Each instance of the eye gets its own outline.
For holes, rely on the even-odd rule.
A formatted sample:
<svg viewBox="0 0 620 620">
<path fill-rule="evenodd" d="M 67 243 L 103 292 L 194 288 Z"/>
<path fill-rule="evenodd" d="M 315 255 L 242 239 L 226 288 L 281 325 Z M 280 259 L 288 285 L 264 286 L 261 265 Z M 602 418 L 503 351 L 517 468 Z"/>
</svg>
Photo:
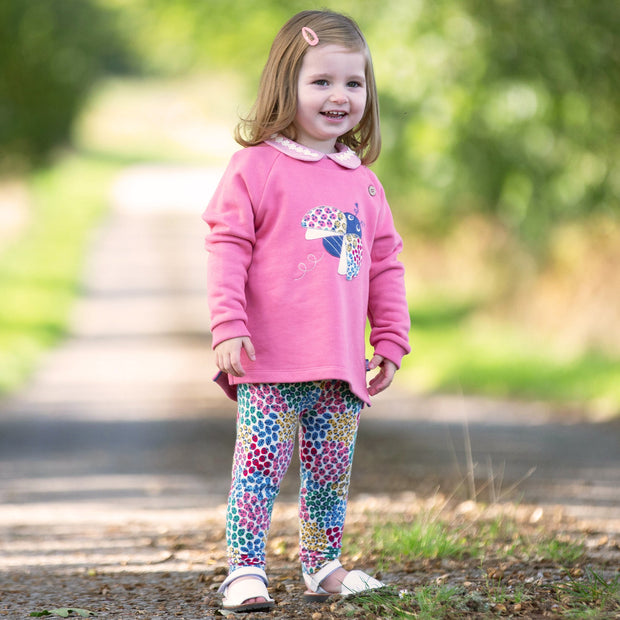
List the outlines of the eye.
<svg viewBox="0 0 620 620">
<path fill-rule="evenodd" d="M 319 86 L 326 86 L 328 85 L 328 81 L 325 79 L 317 79 L 319 80 L 315 80 L 313 83 Z"/>
<path fill-rule="evenodd" d="M 351 88 L 359 88 L 363 87 L 363 84 L 360 82 L 356 80 L 352 80 L 347 83 L 347 86 Z"/>
</svg>

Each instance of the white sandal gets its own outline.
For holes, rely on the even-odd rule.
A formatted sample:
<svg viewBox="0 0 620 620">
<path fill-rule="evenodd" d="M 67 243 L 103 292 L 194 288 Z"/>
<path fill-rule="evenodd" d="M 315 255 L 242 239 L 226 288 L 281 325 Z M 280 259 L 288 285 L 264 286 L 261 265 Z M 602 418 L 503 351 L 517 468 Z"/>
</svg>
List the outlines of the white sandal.
<svg viewBox="0 0 620 620">
<path fill-rule="evenodd" d="M 275 604 L 274 600 L 270 598 L 267 590 L 268 580 L 263 569 L 256 567 L 241 567 L 230 573 L 217 591 L 224 594 L 222 606 L 224 611 L 233 612 L 265 611 L 273 608 Z M 261 602 L 245 603 L 250 599 L 261 598 L 266 599 Z M 238 579 L 242 577 L 253 577 L 253 579 Z"/>
<path fill-rule="evenodd" d="M 328 563 L 317 572 L 311 575 L 303 573 L 304 580 L 308 589 L 304 594 L 304 600 L 314 602 L 322 602 L 335 595 L 348 596 L 375 589 L 385 587 L 385 584 L 360 570 L 354 570 L 349 572 L 342 582 L 339 593 L 328 592 L 321 587 L 321 582 L 331 574 L 341 567 L 340 561 L 336 559 Z"/>
</svg>

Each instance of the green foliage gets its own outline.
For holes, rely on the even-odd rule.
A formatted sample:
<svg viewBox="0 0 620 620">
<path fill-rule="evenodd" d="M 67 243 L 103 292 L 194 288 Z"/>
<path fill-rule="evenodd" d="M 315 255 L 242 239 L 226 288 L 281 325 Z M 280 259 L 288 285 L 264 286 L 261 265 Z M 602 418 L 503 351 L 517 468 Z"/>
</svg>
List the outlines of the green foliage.
<svg viewBox="0 0 620 620">
<path fill-rule="evenodd" d="M 22 168 L 45 159 L 52 149 L 68 139 L 73 120 L 92 84 L 106 70 L 126 68 L 126 52 L 115 32 L 112 13 L 101 9 L 93 0 L 4 0 L 0 4 L 0 170 Z"/>
<path fill-rule="evenodd" d="M 430 3 L 411 2 L 399 12 L 396 32 L 389 26 L 394 15 L 386 6 L 374 40 L 378 78 L 383 95 L 386 154 L 381 167 L 382 177 L 402 194 L 413 191 L 418 200 L 413 208 L 429 218 L 457 216 L 470 211 L 482 211 L 493 215 L 532 244 L 544 244 L 548 230 L 557 221 L 598 211 L 617 212 L 620 193 L 619 143 L 620 111 L 616 103 L 620 89 L 620 58 L 615 52 L 617 27 L 620 22 L 620 5 L 612 0 L 593 3 L 578 2 L 498 1 L 467 0 L 461 3 L 446 0 Z"/>
<path fill-rule="evenodd" d="M 273 0 L 257 3 L 252 0 L 237 0 L 233 3 L 227 0 L 176 0 L 172 2 L 165 0 L 100 0 L 102 6 L 122 12 L 123 20 L 119 24 L 124 39 L 131 40 L 133 46 L 141 60 L 141 68 L 148 73 L 176 75 L 201 68 L 223 68 L 241 70 L 248 76 L 259 75 L 272 40 L 280 26 L 295 12 L 294 3 L 283 0 Z"/>
<path fill-rule="evenodd" d="M 400 211 L 414 210 L 413 225 L 442 223 L 468 212 L 481 211 L 497 218 L 535 248 L 544 249 L 549 229 L 558 221 L 598 212 L 617 213 L 620 196 L 620 109 L 617 104 L 620 88 L 620 58 L 617 52 L 617 30 L 620 23 L 620 4 L 614 0 L 547 2 L 536 0 L 438 0 L 434 2 L 383 0 L 309 2 L 274 0 L 264 2 L 212 0 L 207 2 L 154 0 L 104 0 L 107 6 L 123 9 L 124 25 L 148 70 L 176 73 L 202 67 L 234 68 L 244 73 L 249 84 L 256 85 L 274 35 L 288 17 L 301 9 L 325 7 L 351 14 L 361 25 L 372 49 L 382 105 L 384 155 L 376 167 Z"/>
<path fill-rule="evenodd" d="M 284 21 L 300 9 L 325 7 L 351 14 L 361 24 L 372 49 L 382 103 L 384 155 L 376 167 L 398 210 L 415 214 L 402 220 L 417 225 L 449 221 L 467 212 L 481 211 L 498 219 L 532 246 L 544 249 L 549 229 L 559 221 L 599 212 L 617 214 L 620 195 L 620 107 L 620 58 L 616 52 L 620 4 L 614 0 L 547 2 L 535 0 L 438 0 L 434 2 L 389 0 L 307 2 L 278 0 L 228 2 L 224 0 L 65 0 L 61 2 L 8 0 L 0 9 L 0 137 L 5 152 L 32 157 L 43 154 L 68 135 L 70 124 L 88 88 L 104 68 L 128 67 L 126 46 L 130 44 L 143 72 L 178 74 L 194 70 L 231 68 L 243 72 L 249 85 L 256 85 L 273 37 Z M 250 102 L 230 102 L 243 113 Z"/>
</svg>

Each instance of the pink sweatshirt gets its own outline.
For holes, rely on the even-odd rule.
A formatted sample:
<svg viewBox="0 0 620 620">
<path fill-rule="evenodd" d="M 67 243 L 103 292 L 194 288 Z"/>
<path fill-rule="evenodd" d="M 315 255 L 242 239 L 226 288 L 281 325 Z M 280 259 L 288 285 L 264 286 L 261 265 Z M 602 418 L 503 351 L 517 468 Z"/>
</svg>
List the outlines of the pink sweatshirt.
<svg viewBox="0 0 620 620">
<path fill-rule="evenodd" d="M 399 365 L 404 354 L 409 353 L 408 334 L 410 325 L 403 278 L 404 269 L 397 256 L 402 248 L 382 186 L 375 175 L 345 145 L 338 145 L 339 153 L 325 155 L 280 136 L 271 141 L 235 153 L 203 216 L 210 228 L 206 241 L 208 253 L 208 297 L 214 346 L 233 337 L 250 336 L 256 351 L 256 360 L 252 363 L 242 350 L 242 363 L 247 374 L 241 378 L 220 374 L 219 381 L 231 398 L 235 398 L 237 383 L 275 383 L 337 379 L 349 382 L 352 392 L 369 405 L 365 363 L 365 329 L 367 316 L 371 324 L 370 343 L 376 353 Z"/>
</svg>

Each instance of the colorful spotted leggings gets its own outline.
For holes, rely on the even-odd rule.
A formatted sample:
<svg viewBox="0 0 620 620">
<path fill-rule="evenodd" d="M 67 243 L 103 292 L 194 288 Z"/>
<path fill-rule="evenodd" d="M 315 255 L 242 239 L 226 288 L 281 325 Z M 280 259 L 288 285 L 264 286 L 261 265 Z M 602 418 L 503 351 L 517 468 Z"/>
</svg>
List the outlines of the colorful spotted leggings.
<svg viewBox="0 0 620 620">
<path fill-rule="evenodd" d="M 226 532 L 230 570 L 245 566 L 265 567 L 265 549 L 273 504 L 292 457 L 296 435 L 298 430 L 301 468 L 301 484 L 299 500 L 300 528 L 300 557 L 304 573 L 314 573 L 327 562 L 340 556 L 343 529 L 354 447 L 363 402 L 351 392 L 347 383 L 340 381 L 319 381 L 315 382 L 271 384 L 242 384 L 238 386 L 237 438 L 234 456 L 232 482 L 228 503 Z"/>
</svg>

